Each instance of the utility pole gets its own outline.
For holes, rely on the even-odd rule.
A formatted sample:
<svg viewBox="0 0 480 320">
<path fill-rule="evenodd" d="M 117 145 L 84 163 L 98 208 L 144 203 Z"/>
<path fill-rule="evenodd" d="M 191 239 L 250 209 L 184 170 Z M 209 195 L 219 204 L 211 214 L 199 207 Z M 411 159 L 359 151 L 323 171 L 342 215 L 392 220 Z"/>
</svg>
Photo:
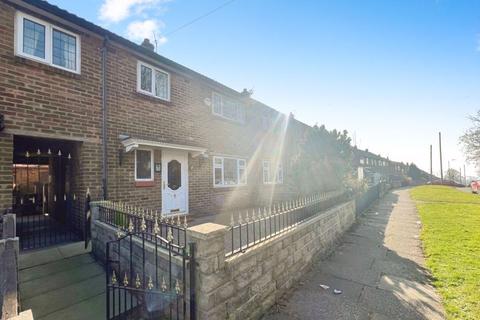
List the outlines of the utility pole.
<svg viewBox="0 0 480 320">
<path fill-rule="evenodd" d="M 463 173 L 464 171 L 464 185 L 467 186 L 466 173 L 466 168 L 464 163 L 463 167 L 464 169 Z"/>
<path fill-rule="evenodd" d="M 460 166 L 459 171 L 459 184 L 462 184 L 462 179 L 463 181 L 462 176 L 462 169 Z"/>
<path fill-rule="evenodd" d="M 443 184 L 443 167 L 442 156 L 441 139 L 441 132 L 439 132 L 439 148 L 440 164 L 440 170 L 441 180 L 441 184 Z"/>
<path fill-rule="evenodd" d="M 432 165 L 432 145 L 430 145 L 430 184 L 434 183 L 433 182 L 433 178 Z"/>
</svg>

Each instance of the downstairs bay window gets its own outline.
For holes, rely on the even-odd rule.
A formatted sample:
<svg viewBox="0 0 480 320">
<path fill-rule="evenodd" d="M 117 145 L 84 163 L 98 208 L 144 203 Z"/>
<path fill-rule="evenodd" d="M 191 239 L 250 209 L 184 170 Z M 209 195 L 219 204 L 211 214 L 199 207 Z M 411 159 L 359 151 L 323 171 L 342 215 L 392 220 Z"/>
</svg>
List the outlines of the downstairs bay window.
<svg viewBox="0 0 480 320">
<path fill-rule="evenodd" d="M 214 174 L 214 187 L 222 187 L 237 186 L 246 185 L 246 160 L 242 159 L 227 157 L 222 157 L 216 156 L 213 158 Z"/>
</svg>

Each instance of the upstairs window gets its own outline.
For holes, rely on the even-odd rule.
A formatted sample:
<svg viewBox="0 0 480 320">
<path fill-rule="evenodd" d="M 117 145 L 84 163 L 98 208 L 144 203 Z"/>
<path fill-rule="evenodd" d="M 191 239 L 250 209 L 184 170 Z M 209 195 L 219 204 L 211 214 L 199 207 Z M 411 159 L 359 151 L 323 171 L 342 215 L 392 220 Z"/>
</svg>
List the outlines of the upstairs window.
<svg viewBox="0 0 480 320">
<path fill-rule="evenodd" d="M 283 182 L 283 167 L 281 163 L 278 163 L 276 168 L 275 168 L 273 163 L 272 162 L 268 160 L 264 160 L 263 163 L 263 183 L 266 184 L 282 184 Z"/>
<path fill-rule="evenodd" d="M 154 67 L 146 64 L 142 62 L 138 62 L 137 73 L 137 88 L 138 92 L 158 98 L 166 101 L 170 101 L 170 77 L 169 73 Z"/>
<path fill-rule="evenodd" d="M 53 66 L 58 68 L 77 73 L 80 73 L 80 37 L 75 34 L 26 14 L 17 11 L 16 20 L 16 55 L 20 56 Z"/>
<path fill-rule="evenodd" d="M 244 105 L 234 100 L 221 95 L 217 93 L 212 93 L 212 113 L 218 116 L 231 120 L 242 123 L 246 122 L 245 121 L 245 112 Z"/>
<path fill-rule="evenodd" d="M 220 187 L 237 186 L 246 185 L 246 159 L 241 159 L 226 157 L 219 157 L 217 156 L 213 158 L 214 164 L 214 186 Z"/>
</svg>

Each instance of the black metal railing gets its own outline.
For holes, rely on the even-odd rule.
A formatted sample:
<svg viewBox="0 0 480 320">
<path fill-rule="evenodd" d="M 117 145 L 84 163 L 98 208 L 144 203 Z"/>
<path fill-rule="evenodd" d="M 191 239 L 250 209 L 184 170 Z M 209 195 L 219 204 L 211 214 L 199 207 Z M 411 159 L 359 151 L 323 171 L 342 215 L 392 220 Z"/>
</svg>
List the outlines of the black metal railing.
<svg viewBox="0 0 480 320">
<path fill-rule="evenodd" d="M 170 241 L 177 246 L 185 246 L 187 243 L 187 219 L 185 214 L 182 219 L 180 215 L 168 217 L 163 216 L 158 212 L 153 210 L 149 210 L 128 205 L 120 202 L 104 201 L 97 202 L 99 209 L 99 221 L 118 228 L 118 233 L 133 233 L 144 232 L 151 235 L 157 235 Z M 155 238 L 147 235 L 146 241 L 155 242 Z"/>
<path fill-rule="evenodd" d="M 251 247 L 289 230 L 301 223 L 347 199 L 349 194 L 343 191 L 333 191 L 321 193 L 301 198 L 295 200 L 277 203 L 269 207 L 249 209 L 238 212 L 236 221 L 233 213 L 231 219 L 229 231 L 226 236 L 225 245 L 227 250 L 226 257 L 242 252 Z"/>
<path fill-rule="evenodd" d="M 373 202 L 379 199 L 381 191 L 384 186 L 383 182 L 369 187 L 365 192 L 360 193 L 355 196 L 356 208 L 356 213 L 357 215 L 361 214 L 371 206 Z"/>
</svg>

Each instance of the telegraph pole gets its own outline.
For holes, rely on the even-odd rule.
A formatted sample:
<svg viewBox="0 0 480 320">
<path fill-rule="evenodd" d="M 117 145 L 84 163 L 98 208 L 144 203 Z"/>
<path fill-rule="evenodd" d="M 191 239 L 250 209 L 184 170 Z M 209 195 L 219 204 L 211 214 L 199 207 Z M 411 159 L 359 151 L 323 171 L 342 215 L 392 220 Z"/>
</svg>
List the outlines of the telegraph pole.
<svg viewBox="0 0 480 320">
<path fill-rule="evenodd" d="M 432 163 L 432 145 L 430 145 L 430 184 L 434 183 L 433 182 L 433 178 Z"/>
<path fill-rule="evenodd" d="M 441 139 L 441 132 L 439 132 L 439 148 L 440 164 L 440 170 L 441 180 L 441 184 L 443 184 L 443 167 L 442 156 Z"/>
</svg>

